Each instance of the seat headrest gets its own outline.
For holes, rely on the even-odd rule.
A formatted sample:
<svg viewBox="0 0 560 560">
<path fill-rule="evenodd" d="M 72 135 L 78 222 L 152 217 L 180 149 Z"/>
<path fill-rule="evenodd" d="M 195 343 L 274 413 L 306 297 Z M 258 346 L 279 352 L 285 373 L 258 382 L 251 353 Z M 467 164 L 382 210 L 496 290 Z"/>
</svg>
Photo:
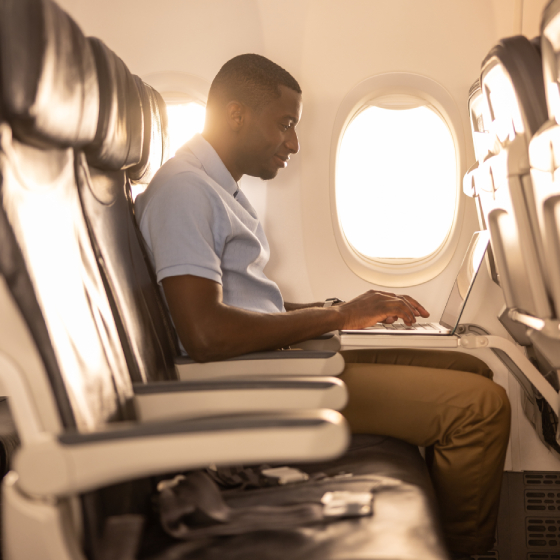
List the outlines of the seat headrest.
<svg viewBox="0 0 560 560">
<path fill-rule="evenodd" d="M 129 178 L 133 181 L 144 184 L 149 183 L 157 171 L 169 156 L 169 145 L 167 112 L 165 103 L 161 95 L 149 85 L 144 83 L 139 77 L 135 77 L 141 96 L 144 115 L 144 138 L 142 154 L 142 158 L 139 164 L 130 168 L 128 172 Z"/>
<path fill-rule="evenodd" d="M 560 50 L 560 0 L 551 0 L 545 8 L 544 8 L 541 20 L 541 35 L 546 36 L 553 44 L 556 51 Z"/>
<path fill-rule="evenodd" d="M 557 57 L 560 52 L 560 1 L 554 0 L 548 4 L 543 13 L 541 23 L 541 45 L 543 61 L 543 70 L 549 117 L 560 123 L 560 93 L 559 89 L 560 75 L 560 70 Z"/>
<path fill-rule="evenodd" d="M 79 147 L 91 141 L 95 135 L 98 117 L 99 95 L 95 63 L 90 45 L 74 21 L 51 0 L 3 0 L 0 4 L 0 71 L 1 105 L 4 118 L 9 122 L 16 136 L 24 142 L 41 147 L 48 145 L 71 146 Z"/>
<path fill-rule="evenodd" d="M 482 63 L 481 81 L 483 90 L 489 97 L 488 101 L 491 112 L 496 113 L 505 109 L 514 111 L 518 110 L 523 123 L 524 132 L 529 140 L 547 119 L 546 99 L 545 95 L 541 56 L 538 48 L 524 36 L 515 36 L 500 40 L 490 51 Z M 496 81 L 492 84 L 490 74 L 498 64 L 511 83 L 510 87 L 506 83 L 499 74 Z M 512 85 L 517 108 L 508 102 L 510 92 L 504 92 L 502 88 L 507 87 L 511 90 Z M 494 84 L 498 97 L 492 97 L 492 88 Z M 508 100 L 500 97 L 502 93 L 508 96 Z M 497 107 L 495 103 L 501 103 L 503 107 Z"/>
<path fill-rule="evenodd" d="M 114 171 L 128 168 L 139 163 L 142 153 L 144 122 L 140 94 L 134 78 L 122 60 L 99 39 L 90 37 L 89 41 L 93 51 L 97 68 L 100 95 L 99 104 L 99 118 L 95 138 L 85 150 L 88 161 L 92 166 L 102 169 Z"/>
</svg>

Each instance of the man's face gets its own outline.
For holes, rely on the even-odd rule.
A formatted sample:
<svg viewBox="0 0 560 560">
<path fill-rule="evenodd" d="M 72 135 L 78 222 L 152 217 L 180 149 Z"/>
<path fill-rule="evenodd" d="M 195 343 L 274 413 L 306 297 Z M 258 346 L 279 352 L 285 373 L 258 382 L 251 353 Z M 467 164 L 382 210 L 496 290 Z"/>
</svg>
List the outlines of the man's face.
<svg viewBox="0 0 560 560">
<path fill-rule="evenodd" d="M 299 144 L 295 128 L 301 117 L 302 107 L 301 95 L 293 90 L 284 86 L 280 86 L 281 97 L 273 100 L 257 111 L 247 109 L 244 124 L 239 133 L 239 143 L 238 160 L 243 173 L 266 180 L 274 178 L 277 174 L 279 169 L 286 167 L 290 155 L 299 152 Z"/>
</svg>

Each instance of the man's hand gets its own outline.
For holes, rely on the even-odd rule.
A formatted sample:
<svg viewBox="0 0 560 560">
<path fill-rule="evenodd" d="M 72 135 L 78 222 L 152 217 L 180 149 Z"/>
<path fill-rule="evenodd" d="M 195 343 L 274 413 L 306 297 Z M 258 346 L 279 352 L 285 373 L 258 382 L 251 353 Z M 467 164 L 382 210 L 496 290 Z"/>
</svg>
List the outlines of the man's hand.
<svg viewBox="0 0 560 560">
<path fill-rule="evenodd" d="M 399 295 L 381 291 L 371 290 L 337 307 L 343 316 L 345 325 L 342 329 L 359 329 L 368 327 L 380 322 L 390 324 L 401 318 L 408 327 L 416 322 L 416 317 L 420 316 L 425 318 L 429 317 L 429 313 L 421 304 L 411 297 L 406 295 Z"/>
</svg>

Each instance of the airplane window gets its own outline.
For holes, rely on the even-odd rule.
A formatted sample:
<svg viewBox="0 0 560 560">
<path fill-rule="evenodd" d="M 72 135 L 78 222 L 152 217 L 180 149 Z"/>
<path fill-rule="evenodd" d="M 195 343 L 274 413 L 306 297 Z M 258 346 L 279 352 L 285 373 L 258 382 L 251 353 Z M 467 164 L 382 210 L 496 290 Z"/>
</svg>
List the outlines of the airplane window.
<svg viewBox="0 0 560 560">
<path fill-rule="evenodd" d="M 174 156 L 177 150 L 196 133 L 202 132 L 205 119 L 205 107 L 200 103 L 194 101 L 184 102 L 185 103 L 167 102 L 167 108 L 169 127 L 170 152 L 170 157 Z"/>
<path fill-rule="evenodd" d="M 168 119 L 169 149 L 168 156 L 173 157 L 178 149 L 193 136 L 196 132 L 202 132 L 205 119 L 205 106 L 200 102 L 191 100 L 193 99 L 185 94 L 174 92 L 163 92 L 162 96 L 166 104 Z M 134 199 L 147 188 L 146 184 L 137 183 L 131 185 L 132 198 Z"/>
<path fill-rule="evenodd" d="M 381 102 L 368 105 L 355 115 L 344 131 L 337 156 L 335 184 L 337 210 L 342 230 L 348 242 L 357 253 L 369 259 L 385 261 L 395 259 L 421 259 L 434 253 L 445 241 L 451 230 L 455 214 L 457 191 L 457 177 L 455 144 L 450 129 L 437 110 L 421 99 L 398 99 L 394 96 L 393 103 Z"/>
</svg>

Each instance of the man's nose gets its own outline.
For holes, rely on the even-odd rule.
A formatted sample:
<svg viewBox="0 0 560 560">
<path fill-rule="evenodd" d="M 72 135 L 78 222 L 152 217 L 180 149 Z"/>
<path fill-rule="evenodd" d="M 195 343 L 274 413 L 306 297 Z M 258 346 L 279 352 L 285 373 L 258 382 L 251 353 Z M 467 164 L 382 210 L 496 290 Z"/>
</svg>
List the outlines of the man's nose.
<svg viewBox="0 0 560 560">
<path fill-rule="evenodd" d="M 300 148 L 298 138 L 295 129 L 293 129 L 289 132 L 291 132 L 286 141 L 286 147 L 289 149 L 290 153 L 294 154 L 298 153 Z"/>
</svg>

